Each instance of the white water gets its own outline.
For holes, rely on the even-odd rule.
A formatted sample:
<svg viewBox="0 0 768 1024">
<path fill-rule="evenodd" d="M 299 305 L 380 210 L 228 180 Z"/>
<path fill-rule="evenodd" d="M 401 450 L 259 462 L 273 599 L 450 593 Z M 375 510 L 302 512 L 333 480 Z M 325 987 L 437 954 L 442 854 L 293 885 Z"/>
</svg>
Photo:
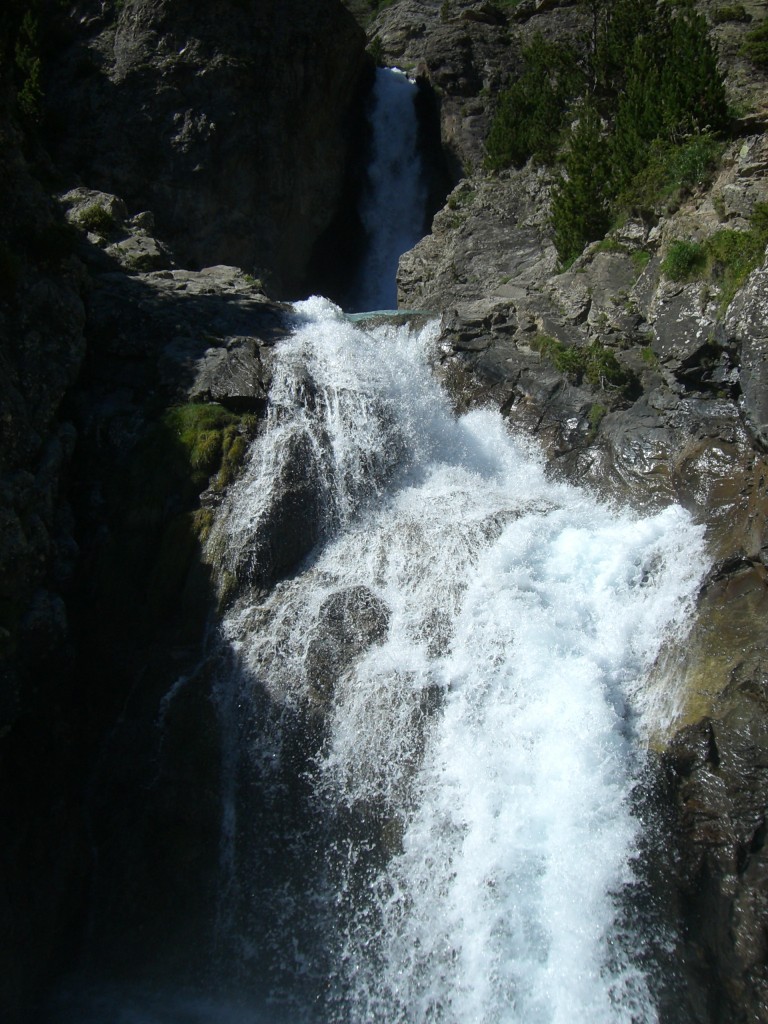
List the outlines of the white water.
<svg viewBox="0 0 768 1024">
<path fill-rule="evenodd" d="M 350 308 L 363 311 L 395 308 L 397 304 L 396 274 L 399 257 L 417 243 L 424 233 L 426 190 L 418 142 L 418 127 L 414 109 L 416 85 L 399 69 L 377 68 L 371 117 L 372 151 L 367 183 L 360 212 L 368 240 L 367 254 L 359 271 L 359 277 Z"/>
<path fill-rule="evenodd" d="M 187 943 L 211 951 L 209 973 L 194 986 L 149 967 L 134 984 L 86 983 L 63 995 L 60 1020 L 72 1024 L 401 1024 L 650 1024 L 657 1019 L 654 966 L 634 892 L 640 824 L 633 814 L 632 788 L 643 764 L 643 740 L 657 714 L 646 679 L 664 641 L 683 632 L 703 560 L 701 532 L 675 507 L 647 519 L 605 507 L 585 492 L 549 482 L 537 453 L 489 410 L 455 419 L 428 366 L 436 329 L 355 328 L 327 300 L 313 299 L 297 305 L 297 331 L 276 350 L 269 417 L 244 477 L 233 490 L 210 539 L 234 575 L 258 577 L 268 546 L 252 543 L 286 519 L 275 488 L 285 478 L 312 494 L 304 526 L 318 542 L 302 567 L 270 592 L 244 592 L 221 625 L 221 670 L 212 687 L 221 733 L 221 832 L 215 936 L 190 934 Z M 376 157 L 365 215 L 374 247 L 358 281 L 358 309 L 392 306 L 397 257 L 419 238 L 423 205 L 411 82 L 391 71 L 377 75 Z M 160 705 L 161 728 L 187 680 L 182 678 Z"/>
<path fill-rule="evenodd" d="M 629 797 L 641 760 L 639 738 L 653 723 L 643 685 L 664 639 L 683 627 L 702 567 L 702 534 L 677 507 L 646 518 L 609 509 L 585 492 L 548 481 L 538 457 L 489 410 L 454 419 L 426 364 L 435 329 L 355 328 L 325 299 L 298 304 L 301 324 L 279 351 L 272 400 L 275 412 L 219 527 L 218 544 L 227 543 L 234 566 L 243 541 L 269 514 L 276 462 L 291 436 L 303 435 L 323 476 L 329 538 L 300 573 L 265 597 L 241 601 L 223 625 L 239 659 L 238 702 L 269 724 L 250 723 L 248 755 L 263 786 L 280 775 L 281 743 L 266 705 L 300 716 L 312 711 L 324 721 L 321 740 L 306 755 L 307 804 L 321 823 L 312 836 L 317 867 L 279 893 L 253 895 L 273 907 L 284 929 L 303 914 L 317 917 L 314 934 L 273 935 L 271 956 L 293 959 L 296 975 L 327 974 L 320 1010 L 294 1004 L 296 1019 L 327 1021 L 592 1024 L 656 1020 L 651 983 L 635 960 L 643 938 L 621 924 L 631 894 L 638 828 Z M 328 635 L 327 601 L 340 592 L 362 595 L 386 612 L 387 624 L 328 680 L 318 682 L 316 653 Z M 354 830 L 339 824 L 343 811 L 356 817 Z M 352 612 L 349 630 L 362 629 Z"/>
</svg>

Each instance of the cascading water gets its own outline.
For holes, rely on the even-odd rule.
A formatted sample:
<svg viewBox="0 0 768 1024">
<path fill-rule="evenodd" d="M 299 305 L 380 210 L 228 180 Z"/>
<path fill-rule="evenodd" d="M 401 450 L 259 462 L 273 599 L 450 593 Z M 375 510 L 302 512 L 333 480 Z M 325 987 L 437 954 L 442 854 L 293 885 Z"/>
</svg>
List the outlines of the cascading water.
<svg viewBox="0 0 768 1024">
<path fill-rule="evenodd" d="M 633 812 L 633 788 L 643 767 L 643 735 L 656 724 L 646 681 L 663 644 L 683 631 L 703 565 L 703 534 L 678 507 L 645 517 L 609 508 L 588 493 L 550 480 L 533 447 L 510 433 L 499 413 L 477 410 L 456 419 L 430 368 L 438 329 L 367 320 L 356 326 L 328 300 L 313 298 L 295 306 L 295 330 L 275 349 L 268 418 L 244 473 L 219 511 L 209 543 L 223 580 L 237 581 L 239 594 L 221 623 L 211 694 L 219 724 L 221 824 L 215 922 L 192 942 L 206 947 L 210 969 L 195 991 L 104 991 L 61 1019 L 119 1024 L 471 1024 L 648 1024 L 658 1019 L 656 975 L 635 897 L 640 824 Z M 375 246 L 357 294 L 370 307 L 392 306 L 395 257 L 416 238 Z M 401 74 L 378 77 L 379 119 L 408 148 L 413 96 Z M 390 197 L 369 225 L 417 224 L 421 193 L 404 187 L 396 161 L 378 175 L 412 202 L 397 212 Z M 187 682 L 183 679 L 163 704 L 163 722 Z M 385 116 L 384 95 L 395 101 L 394 121 Z"/>
<path fill-rule="evenodd" d="M 396 274 L 399 257 L 423 236 L 427 191 L 419 149 L 418 126 L 414 108 L 416 85 L 401 70 L 378 68 L 376 74 L 371 118 L 372 140 L 372 157 L 360 212 L 368 243 L 367 249 L 349 305 L 351 309 L 363 311 L 393 309 L 397 304 Z"/>
<path fill-rule="evenodd" d="M 294 804 L 283 816 L 282 856 L 294 864 L 253 897 L 253 879 L 266 876 L 246 799 L 240 810 L 251 843 L 224 858 L 233 874 L 239 949 L 249 942 L 254 962 L 264 961 L 265 907 L 268 956 L 275 968 L 272 998 L 290 1008 L 287 1019 L 333 1022 L 585 1022 L 654 1021 L 653 985 L 635 955 L 642 936 L 622 923 L 631 896 L 638 827 L 629 799 L 640 761 L 636 738 L 649 723 L 642 685 L 666 636 L 682 628 L 701 568 L 701 533 L 677 507 L 646 518 L 610 510 L 582 491 L 548 481 L 536 454 L 509 435 L 499 415 L 479 410 L 455 420 L 427 366 L 435 328 L 354 327 L 325 299 L 298 304 L 299 325 L 281 350 L 272 394 L 275 413 L 221 519 L 214 543 L 226 546 L 230 570 L 243 576 L 244 541 L 265 525 L 274 506 L 276 452 L 309 450 L 324 497 L 320 510 L 328 537 L 298 573 L 269 592 L 243 596 L 222 625 L 237 658 L 235 702 L 250 723 L 238 755 L 240 778 Z M 302 793 L 287 793 L 287 777 L 299 767 Z M 295 729 L 303 730 L 304 745 L 297 758 Z M 303 400 L 310 379 L 313 403 Z"/>
</svg>

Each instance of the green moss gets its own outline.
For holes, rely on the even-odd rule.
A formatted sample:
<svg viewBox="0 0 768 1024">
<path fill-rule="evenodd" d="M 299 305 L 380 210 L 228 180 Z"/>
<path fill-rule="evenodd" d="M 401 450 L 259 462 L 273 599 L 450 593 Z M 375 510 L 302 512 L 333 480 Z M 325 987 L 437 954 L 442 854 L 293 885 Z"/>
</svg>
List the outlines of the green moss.
<svg viewBox="0 0 768 1024">
<path fill-rule="evenodd" d="M 531 347 L 540 352 L 542 356 L 548 359 L 557 370 L 579 384 L 585 381 L 591 386 L 603 390 L 609 386 L 620 390 L 628 395 L 634 392 L 636 382 L 632 374 L 622 367 L 611 350 L 598 341 L 594 341 L 588 346 L 566 346 L 550 336 L 539 335 L 532 343 Z"/>
<path fill-rule="evenodd" d="M 599 403 L 594 403 L 590 408 L 588 415 L 588 419 L 591 433 L 593 434 L 597 432 L 600 424 L 608 411 L 605 406 Z"/>
<path fill-rule="evenodd" d="M 238 415 L 215 403 L 191 404 L 169 408 L 149 435 L 140 458 L 141 472 L 152 477 L 157 471 L 164 477 L 171 477 L 187 496 L 196 495 L 210 485 L 219 490 L 233 481 L 242 467 L 249 440 L 255 432 L 256 420 L 253 415 Z"/>
<path fill-rule="evenodd" d="M 662 265 L 662 269 L 671 279 L 682 281 L 705 277 L 717 284 L 720 291 L 720 304 L 722 309 L 726 308 L 738 290 L 746 281 L 750 273 L 762 264 L 768 239 L 768 203 L 761 203 L 756 205 L 751 218 L 749 230 L 743 231 L 724 229 L 716 232 L 703 243 L 676 241 L 670 245 L 667 256 Z"/>
<path fill-rule="evenodd" d="M 649 251 L 638 249 L 631 252 L 631 257 L 636 270 L 639 274 L 644 271 L 651 259 Z"/>
<path fill-rule="evenodd" d="M 720 286 L 720 300 L 723 307 L 727 306 L 752 271 L 762 263 L 766 240 L 755 230 L 743 232 L 725 229 L 718 232 L 707 241 L 710 277 Z"/>
<path fill-rule="evenodd" d="M 642 361 L 651 368 L 656 368 L 659 364 L 659 360 L 657 355 L 651 346 L 645 346 L 641 352 Z"/>
<path fill-rule="evenodd" d="M 101 547 L 91 577 L 96 600 L 107 601 L 121 614 L 139 622 L 172 613 L 180 597 L 199 544 L 206 542 L 213 524 L 213 510 L 199 507 L 199 495 L 207 488 L 221 490 L 234 480 L 241 470 L 257 424 L 254 415 L 238 415 L 217 404 L 191 403 L 164 410 L 146 432 L 126 463 L 115 466 L 113 474 L 104 480 L 111 535 Z"/>
<path fill-rule="evenodd" d="M 193 514 L 192 524 L 194 532 L 201 544 L 205 544 L 209 537 L 213 526 L 214 518 L 214 514 L 212 509 L 208 507 L 204 507 L 196 510 Z"/>
<path fill-rule="evenodd" d="M 453 192 L 448 198 L 448 207 L 452 210 L 460 210 L 472 205 L 476 198 L 476 192 L 469 187 L 464 187 Z"/>
<path fill-rule="evenodd" d="M 606 237 L 594 245 L 591 251 L 594 255 L 601 252 L 616 253 L 622 253 L 627 252 L 626 246 L 611 237 Z"/>
</svg>

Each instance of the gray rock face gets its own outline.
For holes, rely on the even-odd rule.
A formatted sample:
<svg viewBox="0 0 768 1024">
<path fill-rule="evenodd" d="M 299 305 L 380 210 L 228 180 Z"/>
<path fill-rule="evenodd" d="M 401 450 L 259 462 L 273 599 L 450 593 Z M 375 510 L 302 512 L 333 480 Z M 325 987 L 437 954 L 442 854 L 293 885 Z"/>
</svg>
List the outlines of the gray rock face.
<svg viewBox="0 0 768 1024">
<path fill-rule="evenodd" d="M 557 19 L 548 18 L 542 13 L 549 4 L 523 4 L 508 10 L 499 5 L 467 0 L 400 0 L 383 9 L 369 28 L 369 35 L 379 40 L 385 57 L 429 84 L 438 100 L 442 141 L 455 180 L 480 168 L 484 157 L 484 141 L 490 125 L 492 101 L 509 80 L 511 72 L 519 62 L 522 49 L 539 31 L 546 36 L 577 41 L 586 23 L 579 5 L 558 5 Z"/>
<path fill-rule="evenodd" d="M 768 263 L 754 272 L 728 308 L 724 325 L 726 338 L 738 347 L 741 354 L 741 372 L 740 376 L 744 414 L 751 430 L 762 445 L 768 448 Z"/>
<path fill-rule="evenodd" d="M 51 115 L 59 127 L 56 159 L 93 186 L 121 195 L 131 211 L 153 210 L 160 234 L 183 264 L 194 267 L 223 263 L 270 270 L 275 290 L 289 293 L 299 291 L 314 242 L 328 226 L 339 204 L 363 68 L 364 34 L 337 0 L 307 4 L 272 0 L 245 6 L 234 0 L 213 6 L 193 7 L 179 0 L 127 0 L 113 25 L 102 22 L 98 4 L 85 2 L 71 11 L 74 42 L 57 66 L 55 86 L 50 90 Z M 149 255 L 142 251 L 127 254 L 142 260 Z"/>
</svg>

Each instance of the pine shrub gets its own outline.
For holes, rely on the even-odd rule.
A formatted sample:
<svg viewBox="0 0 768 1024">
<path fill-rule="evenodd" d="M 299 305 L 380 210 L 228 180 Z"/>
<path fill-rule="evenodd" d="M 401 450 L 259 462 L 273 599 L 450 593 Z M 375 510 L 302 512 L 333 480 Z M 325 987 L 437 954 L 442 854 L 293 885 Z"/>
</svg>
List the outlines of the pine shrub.
<svg viewBox="0 0 768 1024">
<path fill-rule="evenodd" d="M 768 69 L 768 19 L 748 33 L 743 44 L 740 52 L 754 63 L 754 64 L 763 69 Z"/>
<path fill-rule="evenodd" d="M 521 167 L 531 156 L 544 163 L 554 159 L 567 107 L 583 86 L 583 77 L 578 65 L 577 55 L 571 47 L 547 41 L 538 34 L 522 54 L 522 72 L 520 78 L 502 93 L 486 142 L 486 169 L 497 170 L 514 165 Z"/>
</svg>

